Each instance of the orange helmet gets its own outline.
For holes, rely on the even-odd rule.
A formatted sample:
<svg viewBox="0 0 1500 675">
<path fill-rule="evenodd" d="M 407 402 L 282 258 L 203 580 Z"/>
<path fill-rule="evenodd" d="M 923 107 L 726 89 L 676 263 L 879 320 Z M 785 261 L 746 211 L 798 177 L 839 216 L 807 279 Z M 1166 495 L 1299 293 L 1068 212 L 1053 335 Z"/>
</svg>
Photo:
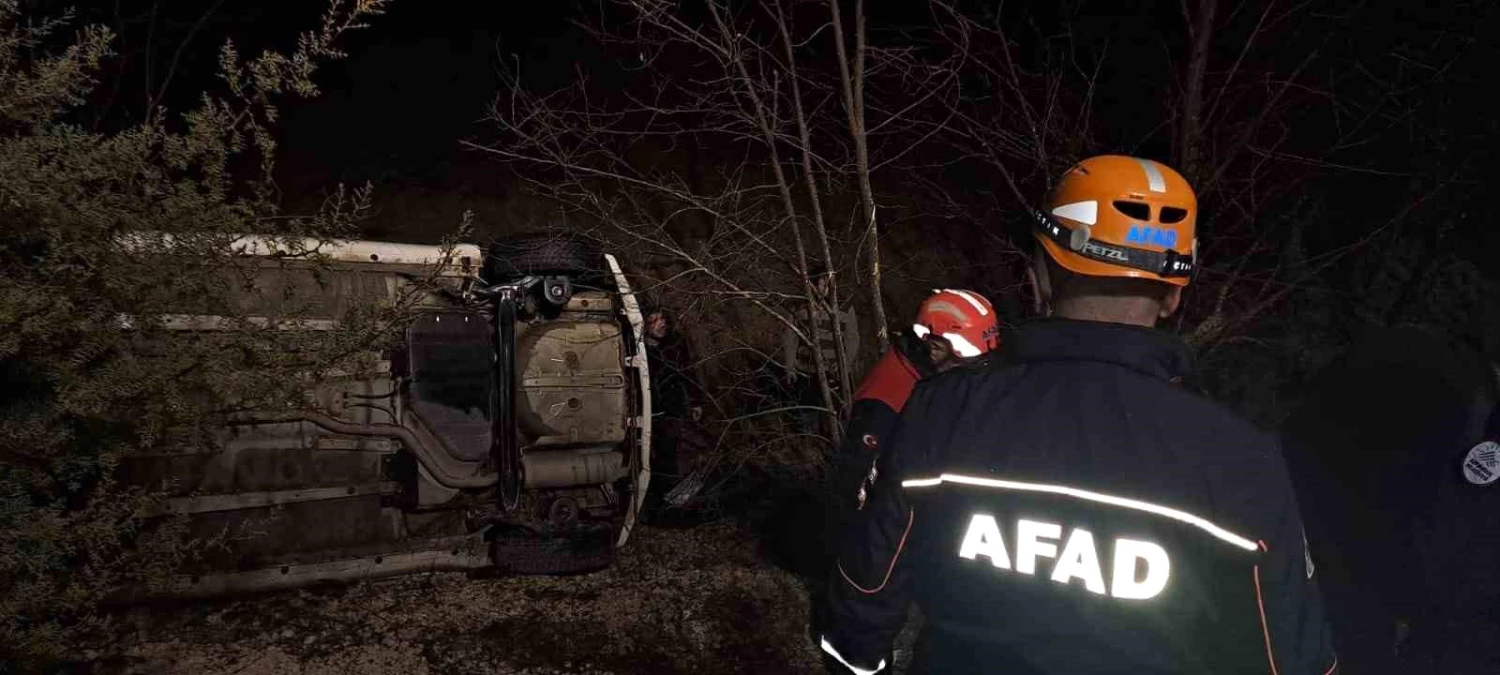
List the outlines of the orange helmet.
<svg viewBox="0 0 1500 675">
<path fill-rule="evenodd" d="M 913 328 L 914 335 L 924 339 L 930 335 L 947 339 L 955 354 L 961 357 L 970 358 L 982 355 L 999 346 L 999 326 L 995 311 L 990 302 L 981 295 L 972 291 L 953 289 L 937 290 L 921 304 Z"/>
<path fill-rule="evenodd" d="M 1195 193 L 1185 179 L 1172 168 L 1151 160 L 1118 155 L 1104 155 L 1085 159 L 1065 172 L 1046 200 L 1045 208 L 1036 212 L 1036 237 L 1052 259 L 1065 269 L 1083 275 L 1146 278 L 1186 287 L 1195 270 L 1197 243 L 1195 232 L 1197 205 Z"/>
</svg>

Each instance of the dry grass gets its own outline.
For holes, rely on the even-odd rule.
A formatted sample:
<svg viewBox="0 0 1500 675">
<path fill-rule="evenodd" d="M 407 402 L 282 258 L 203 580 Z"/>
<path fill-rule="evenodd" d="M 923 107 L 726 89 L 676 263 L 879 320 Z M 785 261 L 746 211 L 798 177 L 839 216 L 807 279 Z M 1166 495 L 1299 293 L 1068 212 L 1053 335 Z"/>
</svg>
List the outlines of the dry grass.
<svg viewBox="0 0 1500 675">
<path fill-rule="evenodd" d="M 761 560 L 751 535 L 730 524 L 712 524 L 688 530 L 642 530 L 613 569 L 585 576 L 472 579 L 460 574 L 433 574 L 368 584 L 170 608 L 139 608 L 120 618 L 117 632 L 88 654 L 100 672 L 225 674 L 340 673 L 535 673 L 820 672 L 818 656 L 807 635 L 808 593 L 800 579 Z"/>
</svg>

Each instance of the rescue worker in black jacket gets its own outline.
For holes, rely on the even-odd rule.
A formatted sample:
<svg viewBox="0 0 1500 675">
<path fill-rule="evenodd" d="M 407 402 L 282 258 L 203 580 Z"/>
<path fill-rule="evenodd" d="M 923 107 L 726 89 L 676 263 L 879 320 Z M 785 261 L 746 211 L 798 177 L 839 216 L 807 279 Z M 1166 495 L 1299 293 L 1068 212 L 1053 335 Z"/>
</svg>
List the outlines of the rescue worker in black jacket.
<svg viewBox="0 0 1500 675">
<path fill-rule="evenodd" d="M 1095 673 L 1259 673 L 1275 675 L 1323 675 L 1337 668 L 1295 498 L 1276 440 L 1226 410 L 1173 383 L 1190 367 L 1185 346 L 1152 326 L 1175 311 L 1194 268 L 1196 199 L 1185 179 L 1165 165 L 1132 157 L 1099 155 L 1066 171 L 1036 218 L 1035 288 L 1049 316 L 1006 335 L 1004 363 L 935 375 L 917 386 L 887 447 L 891 468 L 880 477 L 831 570 L 829 621 L 819 641 L 831 671 L 880 673 L 909 601 L 918 602 L 928 622 L 927 672 L 1084 675 Z"/>
</svg>

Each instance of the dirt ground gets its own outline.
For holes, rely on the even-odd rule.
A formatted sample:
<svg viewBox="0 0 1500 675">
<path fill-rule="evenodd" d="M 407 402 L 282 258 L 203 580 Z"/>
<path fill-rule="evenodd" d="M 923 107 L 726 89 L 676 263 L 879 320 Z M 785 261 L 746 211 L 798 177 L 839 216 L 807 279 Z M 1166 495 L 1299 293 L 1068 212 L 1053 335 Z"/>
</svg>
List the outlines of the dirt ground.
<svg viewBox="0 0 1500 675">
<path fill-rule="evenodd" d="M 820 657 L 807 635 L 808 591 L 803 580 L 770 564 L 758 551 L 753 535 L 735 524 L 717 523 L 686 529 L 643 528 L 610 570 L 574 577 L 473 578 L 451 572 L 338 587 L 284 592 L 255 598 L 136 610 L 119 618 L 115 637 L 101 641 L 86 657 L 95 660 L 95 672 L 146 674 L 258 675 L 352 673 L 415 675 L 429 673 L 593 674 L 718 672 L 725 673 L 821 673 Z"/>
<path fill-rule="evenodd" d="M 481 578 L 455 573 L 419 575 L 383 581 L 268 594 L 252 598 L 137 608 L 117 617 L 114 628 L 77 657 L 88 666 L 70 672 L 176 675 L 313 675 L 351 673 L 378 675 L 472 674 L 591 675 L 641 673 L 822 673 L 819 656 L 807 633 L 809 581 L 785 570 L 785 555 L 770 555 L 752 527 L 726 521 L 689 528 L 642 528 L 611 570 L 581 576 Z M 1389 622 L 1374 621 L 1370 629 L 1381 633 L 1361 643 L 1386 647 L 1347 661 L 1364 662 L 1366 672 L 1412 675 L 1485 675 L 1498 672 L 1491 640 L 1499 624 L 1492 613 L 1414 626 L 1405 648 L 1393 653 Z M 1331 605 L 1374 617 L 1386 615 L 1354 589 L 1332 584 L 1326 591 Z M 906 674 L 917 626 L 913 621 L 896 644 L 895 674 Z"/>
</svg>

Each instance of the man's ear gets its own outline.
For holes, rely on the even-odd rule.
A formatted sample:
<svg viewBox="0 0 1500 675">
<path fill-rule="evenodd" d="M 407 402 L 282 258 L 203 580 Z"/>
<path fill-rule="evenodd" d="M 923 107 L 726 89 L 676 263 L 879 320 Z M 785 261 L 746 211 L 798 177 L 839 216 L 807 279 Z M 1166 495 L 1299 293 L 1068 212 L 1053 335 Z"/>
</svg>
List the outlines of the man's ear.
<svg viewBox="0 0 1500 675">
<path fill-rule="evenodd" d="M 1159 315 L 1161 319 L 1166 319 L 1176 312 L 1180 307 L 1183 287 L 1172 285 L 1164 296 Z"/>
<path fill-rule="evenodd" d="M 1040 251 L 1033 256 L 1032 263 L 1027 266 L 1027 275 L 1032 287 L 1032 294 L 1033 308 L 1039 316 L 1049 315 L 1051 306 L 1052 290 L 1045 254 Z"/>
<path fill-rule="evenodd" d="M 1033 266 L 1028 264 L 1026 267 L 1026 278 L 1031 297 L 1032 309 L 1035 315 L 1040 315 L 1042 311 L 1043 301 L 1041 295 L 1040 285 L 1037 274 Z"/>
</svg>

